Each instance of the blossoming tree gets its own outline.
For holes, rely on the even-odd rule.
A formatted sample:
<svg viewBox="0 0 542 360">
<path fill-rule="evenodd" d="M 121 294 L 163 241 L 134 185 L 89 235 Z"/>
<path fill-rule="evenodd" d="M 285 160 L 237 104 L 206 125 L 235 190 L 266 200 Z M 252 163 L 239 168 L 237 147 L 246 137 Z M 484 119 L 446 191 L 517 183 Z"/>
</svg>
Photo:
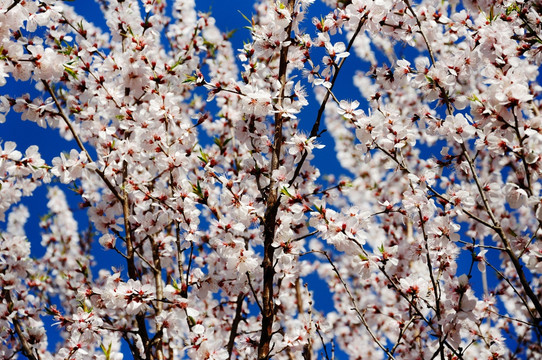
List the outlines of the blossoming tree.
<svg viewBox="0 0 542 360">
<path fill-rule="evenodd" d="M 302 359 L 333 358 L 339 353 L 354 359 L 542 359 L 542 243 L 541 236 L 542 112 L 537 79 L 542 56 L 542 8 L 536 1 L 326 0 L 330 12 L 312 19 L 306 16 L 314 0 L 269 0 L 256 4 L 248 23 L 252 41 L 235 50 L 209 14 L 195 12 L 194 0 L 98 0 L 109 30 L 91 25 L 66 2 L 51 0 L 0 0 L 0 86 L 14 81 L 31 83 L 42 95 L 0 95 L 1 122 L 10 111 L 68 139 L 73 146 L 53 159 L 42 159 L 37 145 L 23 150 L 10 140 L 0 144 L 0 356 L 4 359 Z M 40 186 L 47 186 L 49 214 L 40 214 L 42 257 L 30 257 L 30 242 L 37 247 L 36 233 L 24 233 L 30 210 L 21 203 Z M 344 174 L 320 173 L 319 149 L 324 132 L 331 135 Z M 64 191 L 75 190 L 91 225 L 87 231 L 76 221 Z M 335 89 L 351 77 L 361 92 L 343 100 Z M 357 57 L 366 67 L 347 75 L 342 66 Z M 334 308 L 318 305 L 331 293 Z M 52 336 L 48 318 L 60 329 L 60 336 Z M 105 256 L 114 259 L 115 267 L 102 263 Z M 316 116 L 304 115 L 312 107 Z"/>
</svg>

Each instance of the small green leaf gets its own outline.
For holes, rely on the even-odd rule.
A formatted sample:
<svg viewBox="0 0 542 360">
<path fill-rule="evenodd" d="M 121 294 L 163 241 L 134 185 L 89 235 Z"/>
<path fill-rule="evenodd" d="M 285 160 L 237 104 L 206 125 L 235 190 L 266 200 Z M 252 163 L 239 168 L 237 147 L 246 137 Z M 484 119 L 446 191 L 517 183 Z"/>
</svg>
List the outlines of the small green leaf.
<svg viewBox="0 0 542 360">
<path fill-rule="evenodd" d="M 111 355 L 111 352 L 112 344 L 111 342 L 107 348 L 105 348 L 105 347 L 102 342 L 100 345 L 100 347 L 103 352 L 105 356 L 106 360 L 109 360 Z"/>
<path fill-rule="evenodd" d="M 198 160 L 199 159 L 205 164 L 207 164 L 209 162 L 209 158 L 208 154 L 204 153 L 202 149 L 200 149 L 200 156 L 198 156 Z"/>
<path fill-rule="evenodd" d="M 77 80 L 77 72 L 72 69 L 69 67 L 65 65 L 64 66 L 64 70 L 71 76 L 76 80 Z"/>
<path fill-rule="evenodd" d="M 281 193 L 286 196 L 291 198 L 292 196 L 288 191 L 285 185 L 281 190 Z"/>
<path fill-rule="evenodd" d="M 225 36 L 226 40 L 231 39 L 232 36 L 233 38 L 233 36 L 237 31 L 237 29 L 233 29 L 235 30 L 232 30 L 226 33 Z"/>
<path fill-rule="evenodd" d="M 239 10 L 238 11 L 244 19 L 252 25 L 254 25 L 253 21 L 246 16 Z"/>
<path fill-rule="evenodd" d="M 197 79 L 196 76 L 192 75 L 187 75 L 185 81 L 184 79 L 183 83 L 195 83 Z M 178 65 L 176 63 L 173 68 L 172 66 L 172 69 L 176 66 Z"/>
<path fill-rule="evenodd" d="M 514 236 L 512 237 L 517 237 L 517 234 L 512 230 L 514 229 L 509 228 L 508 230 L 507 228 L 507 233 L 510 235 Z"/>
</svg>

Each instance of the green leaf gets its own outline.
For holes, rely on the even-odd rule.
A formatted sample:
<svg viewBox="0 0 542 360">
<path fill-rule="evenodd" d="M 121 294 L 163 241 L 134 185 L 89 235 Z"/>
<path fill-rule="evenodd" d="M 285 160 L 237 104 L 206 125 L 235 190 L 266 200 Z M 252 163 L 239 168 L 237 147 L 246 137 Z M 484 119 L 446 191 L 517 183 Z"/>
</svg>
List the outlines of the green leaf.
<svg viewBox="0 0 542 360">
<path fill-rule="evenodd" d="M 209 162 L 209 158 L 208 154 L 204 153 L 202 149 L 200 149 L 200 156 L 198 156 L 198 160 L 199 159 L 206 164 Z"/>
<path fill-rule="evenodd" d="M 514 236 L 512 237 L 517 237 L 517 234 L 512 230 L 514 229 L 509 228 L 508 230 L 507 228 L 507 233 L 510 235 Z"/>
<path fill-rule="evenodd" d="M 84 301 L 78 301 L 79 305 L 80 308 L 84 310 L 83 311 L 87 313 L 91 313 L 93 309 L 92 307 L 88 307 Z"/>
<path fill-rule="evenodd" d="M 246 16 L 239 10 L 238 11 L 244 19 L 252 25 L 254 25 L 253 21 Z"/>
<path fill-rule="evenodd" d="M 468 96 L 468 100 L 474 102 L 482 103 L 480 99 L 475 95 L 477 94 L 472 94 L 469 98 Z"/>
<path fill-rule="evenodd" d="M 64 70 L 71 76 L 76 80 L 78 79 L 77 76 L 77 72 L 72 69 L 69 67 L 65 65 L 64 66 Z"/>
<path fill-rule="evenodd" d="M 186 75 L 186 79 L 182 82 L 185 83 L 195 83 L 197 79 L 196 76 L 192 75 Z M 176 63 L 173 68 L 172 66 L 172 69 L 176 66 L 178 65 Z"/>
<path fill-rule="evenodd" d="M 89 275 L 88 271 L 88 267 L 82 263 L 79 259 L 76 259 L 76 262 L 79 266 L 82 273 L 85 277 L 88 277 Z"/>
<path fill-rule="evenodd" d="M 54 312 L 50 307 L 45 307 L 45 309 L 44 310 L 47 315 L 51 316 L 55 316 L 56 314 L 55 310 Z"/>
<path fill-rule="evenodd" d="M 174 279 L 172 279 L 172 285 L 174 289 L 180 291 L 180 287 L 178 285 L 177 281 Z"/>
<path fill-rule="evenodd" d="M 199 180 L 198 180 L 196 185 L 192 184 L 193 192 L 195 194 L 201 199 L 203 199 L 204 198 L 203 193 Z"/>
<path fill-rule="evenodd" d="M 232 38 L 233 36 L 237 31 L 237 29 L 233 29 L 235 30 L 232 30 L 226 33 L 225 36 L 226 40 L 228 40 Z"/>
<path fill-rule="evenodd" d="M 286 196 L 291 198 L 292 196 L 288 191 L 286 187 L 287 186 L 283 186 L 282 190 L 281 188 L 281 193 Z"/>
<path fill-rule="evenodd" d="M 102 342 L 100 345 L 100 347 L 103 352 L 105 356 L 106 360 L 109 360 L 111 355 L 111 353 L 112 343 L 110 343 L 107 349 L 105 347 Z"/>
</svg>

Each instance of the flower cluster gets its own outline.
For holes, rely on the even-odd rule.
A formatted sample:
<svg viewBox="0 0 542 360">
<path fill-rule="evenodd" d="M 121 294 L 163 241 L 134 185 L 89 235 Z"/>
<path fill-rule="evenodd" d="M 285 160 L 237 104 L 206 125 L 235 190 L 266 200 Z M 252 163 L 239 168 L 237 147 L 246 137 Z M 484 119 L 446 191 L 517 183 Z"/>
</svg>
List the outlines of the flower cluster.
<svg viewBox="0 0 542 360">
<path fill-rule="evenodd" d="M 99 0 L 106 27 L 94 26 L 66 1 L 0 0 L 0 89 L 17 82 L 36 87 L 28 94 L 0 93 L 0 124 L 25 119 L 66 139 L 67 148 L 52 159 L 43 159 L 36 144 L 22 152 L 8 137 L 0 145 L 0 358 L 56 359 L 144 359 L 333 359 L 336 353 L 354 359 L 456 359 L 541 358 L 542 280 L 542 110 L 539 77 L 541 60 L 542 9 L 535 1 L 323 0 L 329 8 L 318 17 L 307 19 L 310 9 L 320 9 L 314 0 L 263 0 L 256 3 L 249 21 L 250 40 L 236 50 L 210 14 L 197 12 L 194 0 Z M 47 183 L 47 214 L 40 214 L 41 243 L 25 224 L 34 220 L 24 197 L 40 197 L 34 190 Z M 351 78 L 358 92 L 345 93 L 339 88 L 350 62 L 358 69 Z M 332 148 L 340 168 L 328 166 L 325 156 Z M 57 329 L 43 325 L 47 317 Z"/>
</svg>

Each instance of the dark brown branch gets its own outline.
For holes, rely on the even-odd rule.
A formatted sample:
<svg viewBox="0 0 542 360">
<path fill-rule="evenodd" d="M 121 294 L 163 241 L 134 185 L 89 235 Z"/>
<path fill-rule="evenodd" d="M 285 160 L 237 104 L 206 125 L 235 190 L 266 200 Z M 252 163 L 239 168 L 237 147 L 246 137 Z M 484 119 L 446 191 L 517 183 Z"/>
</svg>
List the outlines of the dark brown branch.
<svg viewBox="0 0 542 360">
<path fill-rule="evenodd" d="M 332 91 L 341 69 L 346 59 L 347 58 L 342 58 L 341 62 L 336 66 L 336 70 L 331 81 L 331 85 L 326 93 L 318 111 L 316 120 L 312 128 L 310 133 L 309 138 L 317 137 L 319 133 L 320 124 L 326 106 L 330 96 L 333 96 Z M 301 159 L 297 165 L 293 175 L 289 182 L 290 187 L 293 184 L 299 175 L 302 167 L 309 153 L 305 150 L 302 155 Z M 356 38 L 365 23 L 366 18 L 366 14 L 360 21 L 346 49 L 347 53 L 351 48 Z"/>
<path fill-rule="evenodd" d="M 22 326 L 21 326 L 19 318 L 17 314 L 13 319 L 13 323 L 15 331 L 18 337 L 21 344 L 21 350 L 24 356 L 31 360 L 38 360 L 40 359 L 39 355 L 34 353 L 23 332 Z M 9 290 L 4 290 L 3 292 L 6 299 L 10 308 L 13 308 L 14 305 L 12 300 L 11 295 Z"/>
<path fill-rule="evenodd" d="M 280 194 L 276 186 L 276 179 L 273 178 L 273 172 L 279 168 L 283 138 L 283 123 L 284 119 L 282 111 L 275 114 L 274 134 L 274 138 L 271 161 L 269 172 L 270 176 L 269 192 L 266 203 L 266 208 L 263 221 L 264 231 L 264 254 L 262 262 L 263 272 L 262 307 L 262 325 L 259 345 L 258 346 L 258 360 L 269 360 L 271 348 L 270 346 L 273 333 L 273 326 L 275 310 L 274 301 L 274 277 L 275 273 L 274 262 L 274 250 L 273 243 L 275 236 L 275 229 L 276 219 L 280 202 Z M 279 68 L 278 78 L 281 84 L 280 95 L 277 102 L 277 108 L 282 108 L 282 104 L 284 97 L 287 78 L 288 53 L 289 45 L 282 47 L 280 51 Z M 290 34 L 292 29 L 292 23 L 290 23 L 284 30 L 288 36 L 285 42 L 291 42 Z M 294 10 L 295 0 L 288 0 L 288 9 L 291 14 Z"/>
<path fill-rule="evenodd" d="M 233 351 L 235 340 L 237 333 L 239 324 L 242 319 L 242 309 L 245 297 L 243 294 L 239 294 L 237 298 L 236 305 L 236 309 L 235 316 L 232 322 L 229 340 L 227 345 L 228 355 L 228 359 L 231 359 Z"/>
</svg>

